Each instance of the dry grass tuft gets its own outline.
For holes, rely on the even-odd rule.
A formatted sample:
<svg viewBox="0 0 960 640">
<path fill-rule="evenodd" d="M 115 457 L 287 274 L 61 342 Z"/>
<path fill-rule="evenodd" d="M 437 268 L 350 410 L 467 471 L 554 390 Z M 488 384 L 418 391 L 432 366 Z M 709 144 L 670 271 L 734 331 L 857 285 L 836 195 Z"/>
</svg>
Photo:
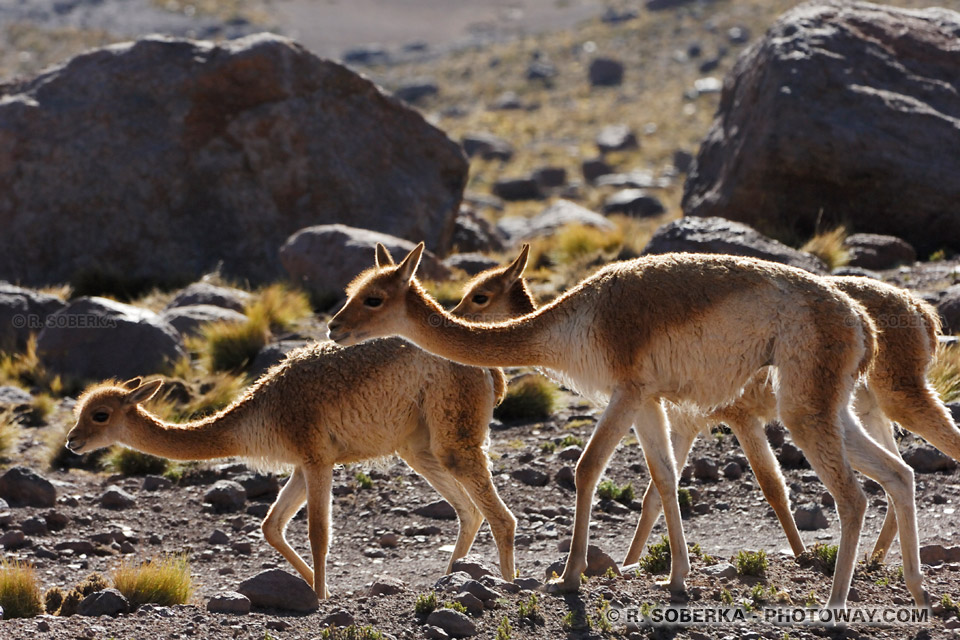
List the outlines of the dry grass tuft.
<svg viewBox="0 0 960 640">
<path fill-rule="evenodd" d="M 538 375 L 528 375 L 510 384 L 503 402 L 494 410 L 494 414 L 497 419 L 508 422 L 517 421 L 530 421 L 543 420 L 549 417 L 557 400 L 558 392 L 556 385 L 550 381 Z"/>
<path fill-rule="evenodd" d="M 104 466 L 108 470 L 128 476 L 161 475 L 168 470 L 170 463 L 167 459 L 159 457 L 122 446 L 114 446 L 109 451 L 104 460 Z"/>
<path fill-rule="evenodd" d="M 850 259 L 849 251 L 844 247 L 844 241 L 848 235 L 845 226 L 839 226 L 832 230 L 816 234 L 803 245 L 801 250 L 808 252 L 820 258 L 831 271 L 847 264 Z"/>
<path fill-rule="evenodd" d="M 151 603 L 166 606 L 186 603 L 192 594 L 193 588 L 188 559 L 184 554 L 155 558 L 143 564 L 136 565 L 123 561 L 112 577 L 114 585 L 129 601 L 132 610 L 144 604 Z"/>
<path fill-rule="evenodd" d="M 3 611 L 4 619 L 36 617 L 44 612 L 44 606 L 41 592 L 36 572 L 32 564 L 2 557 L 0 561 L 0 605 Z"/>
<path fill-rule="evenodd" d="M 944 345 L 938 349 L 936 358 L 927 375 L 928 379 L 940 396 L 941 400 L 946 403 L 952 402 L 960 398 L 960 346 Z"/>
<path fill-rule="evenodd" d="M 6 410 L 0 411 L 0 462 L 9 461 L 18 440 L 21 429 L 20 425 L 12 411 Z"/>
</svg>

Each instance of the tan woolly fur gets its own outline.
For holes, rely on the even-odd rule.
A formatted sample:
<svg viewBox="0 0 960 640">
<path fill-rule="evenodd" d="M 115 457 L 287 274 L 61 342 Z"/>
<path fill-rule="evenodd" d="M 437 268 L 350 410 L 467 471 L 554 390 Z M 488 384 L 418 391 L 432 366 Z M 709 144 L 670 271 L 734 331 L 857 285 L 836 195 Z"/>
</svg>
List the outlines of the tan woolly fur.
<svg viewBox="0 0 960 640">
<path fill-rule="evenodd" d="M 623 435 L 634 425 L 655 485 L 661 495 L 672 555 L 669 588 L 682 592 L 689 565 L 677 498 L 677 472 L 662 400 L 695 406 L 708 411 L 734 402 L 754 375 L 767 366 L 775 366 L 775 391 L 779 416 L 836 501 L 841 523 L 841 538 L 829 607 L 845 607 L 867 501 L 854 473 L 853 465 L 882 485 L 895 508 L 903 550 L 905 583 L 919 605 L 927 605 L 920 569 L 912 470 L 869 437 L 848 407 L 858 376 L 868 368 L 876 348 L 875 327 L 863 307 L 841 291 L 809 273 L 791 267 L 750 258 L 694 254 L 666 254 L 609 264 L 552 302 L 523 317 L 493 324 L 467 322 L 443 310 L 414 277 L 423 249 L 420 244 L 396 267 L 376 268 L 354 282 L 347 302 L 329 324 L 330 337 L 343 345 L 398 334 L 432 353 L 474 366 L 537 366 L 557 371 L 579 391 L 611 398 L 577 465 L 573 539 L 563 574 L 550 589 L 576 591 L 585 568 L 591 504 L 598 479 Z"/>
<path fill-rule="evenodd" d="M 926 380 L 926 374 L 935 357 L 940 329 L 939 317 L 934 308 L 907 291 L 867 277 L 826 277 L 827 281 L 863 305 L 878 328 L 876 357 L 869 373 L 855 391 L 853 408 L 868 433 L 884 447 L 899 457 L 893 427 L 894 420 L 954 458 L 960 457 L 960 434 L 950 414 Z M 775 511 L 796 556 L 805 550 L 790 508 L 788 492 L 777 461 L 765 435 L 765 424 L 776 419 L 776 399 L 769 371 L 759 371 L 747 385 L 742 396 L 733 403 L 706 415 L 681 405 L 665 404 L 678 468 L 683 468 L 696 436 L 719 423 L 727 424 L 742 446 L 763 493 Z M 454 314 L 482 321 L 520 317 L 535 311 L 537 304 L 523 275 L 529 248 L 525 245 L 517 259 L 508 266 L 486 270 L 468 282 Z M 636 533 L 624 560 L 624 565 L 635 563 L 641 555 L 661 509 L 659 494 L 651 481 L 646 488 Z M 889 507 L 870 558 L 883 561 L 896 534 L 896 520 L 893 509 Z"/>
<path fill-rule="evenodd" d="M 322 599 L 329 596 L 325 578 L 325 562 L 330 541 L 331 486 L 334 466 L 396 454 L 431 484 L 455 509 L 460 523 L 458 536 L 447 570 L 468 552 L 485 517 L 489 522 L 498 549 L 502 576 L 514 580 L 513 542 L 516 522 L 493 486 L 487 455 L 488 429 L 496 399 L 504 385 L 501 372 L 464 366 L 433 356 L 400 339 L 386 339 L 346 348 L 327 342 L 299 348 L 254 383 L 231 406 L 212 416 L 185 424 L 168 424 L 141 406 L 160 390 L 161 381 L 100 384 L 86 391 L 77 402 L 76 424 L 68 435 L 67 446 L 78 454 L 117 443 L 145 452 L 177 460 L 197 460 L 239 456 L 294 468 L 262 524 L 263 537 L 287 559 Z M 288 545 L 284 529 L 306 500 L 308 511 L 308 527 L 314 570 Z"/>
</svg>

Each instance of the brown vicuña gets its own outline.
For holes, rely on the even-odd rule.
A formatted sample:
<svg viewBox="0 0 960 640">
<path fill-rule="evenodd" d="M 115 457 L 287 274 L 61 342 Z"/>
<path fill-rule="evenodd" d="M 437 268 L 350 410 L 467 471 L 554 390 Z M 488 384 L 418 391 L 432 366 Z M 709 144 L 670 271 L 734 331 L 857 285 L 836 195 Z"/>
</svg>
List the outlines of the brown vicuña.
<svg viewBox="0 0 960 640">
<path fill-rule="evenodd" d="M 877 352 L 872 368 L 855 392 L 853 408 L 868 433 L 883 446 L 899 457 L 892 420 L 922 437 L 953 458 L 960 458 L 960 432 L 937 394 L 926 381 L 926 373 L 934 360 L 940 327 L 939 316 L 930 305 L 903 289 L 869 278 L 842 276 L 825 279 L 863 305 L 878 327 Z M 731 404 L 705 414 L 685 405 L 665 404 L 678 468 L 683 468 L 696 437 L 720 422 L 728 425 L 740 443 L 764 494 L 775 511 L 796 556 L 805 549 L 791 512 L 785 481 L 765 434 L 765 424 L 776 419 L 776 399 L 769 374 L 761 370 L 748 384 L 742 396 Z M 478 321 L 494 321 L 524 316 L 534 311 L 537 304 L 522 274 L 527 264 L 528 245 L 509 266 L 489 269 L 471 279 L 452 314 Z M 623 564 L 637 562 L 660 512 L 660 497 L 651 481 L 646 488 L 636 532 Z M 882 562 L 898 530 L 893 509 L 889 507 L 870 558 Z"/>
<path fill-rule="evenodd" d="M 460 531 L 447 570 L 469 551 L 484 517 L 489 521 L 498 550 L 503 579 L 514 580 L 513 544 L 516 520 L 497 495 L 489 469 L 486 448 L 492 411 L 504 388 L 501 372 L 463 366 L 429 354 L 399 339 L 388 339 L 345 348 L 327 342 L 297 349 L 250 387 L 228 408 L 210 417 L 184 424 L 165 423 L 140 406 L 160 390 L 161 381 L 100 384 L 86 391 L 77 403 L 77 423 L 68 435 L 67 446 L 78 454 L 117 443 L 169 459 L 194 460 L 241 456 L 263 464 L 293 466 L 293 471 L 261 525 L 264 536 L 295 568 L 323 599 L 329 595 L 325 579 L 325 563 L 330 537 L 331 484 L 334 465 L 397 454 L 436 489 L 456 510 Z M 307 500 L 308 524 L 315 573 L 288 543 L 284 534 L 287 523 Z"/>
<path fill-rule="evenodd" d="M 611 398 L 577 465 L 574 533 L 564 572 L 552 589 L 577 590 L 585 566 L 591 504 L 598 479 L 621 438 L 634 423 L 653 481 L 661 495 L 672 555 L 669 588 L 681 592 L 690 566 L 677 499 L 677 474 L 662 400 L 711 408 L 731 403 L 760 369 L 773 365 L 779 416 L 835 499 L 841 522 L 841 538 L 829 607 L 844 607 L 854 567 L 866 503 L 851 463 L 881 484 L 894 504 L 903 548 L 905 582 L 918 604 L 927 605 L 920 569 L 912 469 L 868 437 L 848 406 L 857 377 L 867 370 L 875 349 L 875 329 L 864 308 L 833 286 L 799 269 L 749 258 L 693 254 L 666 254 L 610 264 L 552 302 L 523 317 L 497 324 L 469 323 L 443 310 L 414 277 L 424 247 L 420 244 L 397 267 L 375 267 L 358 276 L 348 289 L 348 301 L 328 325 L 331 338 L 345 345 L 380 336 L 399 335 L 440 356 L 475 366 L 541 366 L 559 373 L 579 391 Z"/>
</svg>

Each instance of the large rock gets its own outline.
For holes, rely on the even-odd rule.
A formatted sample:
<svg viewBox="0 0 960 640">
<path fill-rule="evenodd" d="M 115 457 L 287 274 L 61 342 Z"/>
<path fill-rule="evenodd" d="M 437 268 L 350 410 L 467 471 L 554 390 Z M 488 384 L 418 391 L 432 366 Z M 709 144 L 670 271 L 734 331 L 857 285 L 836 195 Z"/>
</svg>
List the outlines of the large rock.
<svg viewBox="0 0 960 640">
<path fill-rule="evenodd" d="M 282 274 L 276 249 L 293 231 L 315 224 L 346 222 L 426 243 L 430 249 L 446 251 L 469 167 L 460 147 L 418 114 L 347 68 L 319 58 L 288 39 L 267 33 L 219 43 L 152 37 L 83 54 L 36 77 L 0 86 L 0 276 L 28 284 L 69 281 L 80 275 L 170 281 L 199 276 L 221 262 L 224 274 L 261 282 Z"/>
<path fill-rule="evenodd" d="M 895 267 L 899 264 L 912 264 L 916 259 L 916 252 L 910 244 L 897 237 L 878 234 L 859 233 L 848 236 L 844 241 L 844 247 L 849 253 L 849 266 L 872 270 L 886 269 Z"/>
<path fill-rule="evenodd" d="M 856 231 L 891 234 L 910 242 L 922 255 L 945 245 L 960 250 L 960 153 L 960 106 L 957 39 L 960 32 L 960 14 L 940 8 L 909 10 L 860 2 L 829 1 L 803 4 L 784 14 L 763 37 L 743 53 L 724 85 L 718 112 L 686 183 L 682 205 L 687 215 L 719 216 L 749 223 L 766 232 L 789 230 L 803 234 L 848 221 Z"/>
<path fill-rule="evenodd" d="M 51 482 L 25 467 L 13 467 L 0 476 L 0 497 L 12 506 L 17 507 L 25 506 L 38 507 L 52 507 L 56 504 L 57 491 Z"/>
<path fill-rule="evenodd" d="M 237 589 L 239 593 L 247 597 L 254 607 L 278 609 L 305 612 L 315 611 L 318 607 L 318 598 L 312 588 L 301 578 L 279 569 L 270 569 L 242 582 Z"/>
<path fill-rule="evenodd" d="M 47 326 L 38 336 L 38 353 L 43 363 L 57 373 L 88 379 L 126 378 L 158 372 L 164 365 L 185 356 L 179 332 L 153 311 L 99 297 L 84 297 L 76 300 L 47 319 Z"/>
<path fill-rule="evenodd" d="M 161 314 L 161 318 L 170 324 L 182 335 L 195 335 L 201 332 L 204 326 L 213 323 L 224 323 L 241 324 L 247 320 L 245 315 L 236 311 L 213 305 L 197 304 L 198 305 L 181 306 L 166 310 Z"/>
<path fill-rule="evenodd" d="M 672 252 L 691 253 L 714 253 L 753 257 L 786 264 L 817 273 L 825 273 L 826 267 L 819 259 L 811 254 L 794 249 L 761 234 L 747 225 L 719 218 L 708 218 L 686 217 L 659 227 L 644 250 L 644 254 L 659 254 Z"/>
<path fill-rule="evenodd" d="M 413 242 L 385 234 L 338 224 L 315 226 L 299 230 L 287 239 L 286 243 L 280 248 L 280 258 L 286 271 L 291 278 L 318 296 L 342 295 L 347 284 L 362 271 L 374 265 L 375 248 L 377 243 L 384 244 L 396 260 L 400 260 L 417 245 Z M 450 274 L 434 254 L 425 251 L 418 270 L 418 276 L 422 279 L 444 279 Z"/>
<path fill-rule="evenodd" d="M 551 235 L 566 225 L 575 224 L 591 227 L 604 231 L 612 231 L 617 228 L 612 222 L 602 215 L 594 212 L 570 201 L 561 199 L 548 206 L 539 214 L 531 218 L 525 218 L 521 216 L 510 216 L 502 218 L 497 225 L 499 232 L 508 238 L 510 243 L 515 244 L 538 237 Z"/>
<path fill-rule="evenodd" d="M 201 306 L 211 306 L 223 308 L 238 312 L 243 312 L 247 303 L 251 301 L 251 295 L 247 292 L 237 288 L 220 286 L 201 281 L 192 284 L 179 291 L 173 299 L 167 305 L 166 310 L 182 307 Z"/>
<path fill-rule="evenodd" d="M 5 282 L 0 282 L 0 352 L 11 352 L 24 349 L 30 333 L 38 334 L 43 327 L 48 316 L 64 307 L 66 303 L 56 297 L 15 286 Z"/>
</svg>

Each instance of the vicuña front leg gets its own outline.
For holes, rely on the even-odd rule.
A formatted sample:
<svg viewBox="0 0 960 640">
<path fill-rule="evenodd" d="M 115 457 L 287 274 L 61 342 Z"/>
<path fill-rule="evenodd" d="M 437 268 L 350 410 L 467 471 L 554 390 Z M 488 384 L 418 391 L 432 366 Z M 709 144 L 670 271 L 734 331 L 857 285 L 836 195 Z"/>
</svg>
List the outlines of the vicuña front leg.
<svg viewBox="0 0 960 640">
<path fill-rule="evenodd" d="M 306 481 L 302 469 L 297 468 L 279 493 L 277 498 L 271 507 L 261 526 L 265 540 L 280 552 L 282 556 L 290 562 L 307 583 L 313 586 L 314 582 L 314 573 L 299 554 L 290 546 L 285 537 L 285 528 L 292 517 L 297 513 L 307 497 Z"/>
<path fill-rule="evenodd" d="M 632 542 L 628 550 L 623 564 L 628 565 L 636 563 L 642 555 L 645 546 L 652 530 L 660 516 L 662 509 L 662 501 L 653 481 L 649 481 L 643 496 L 641 512 Z M 672 430 L 670 434 L 677 470 L 683 469 L 698 432 L 682 429 Z"/>
<path fill-rule="evenodd" d="M 328 552 L 330 537 L 330 518 L 332 494 L 332 466 L 303 468 L 306 481 L 308 508 L 308 528 L 314 564 L 314 575 L 313 588 L 319 598 L 324 599 L 330 597 L 325 578 L 325 560 Z"/>
<path fill-rule="evenodd" d="M 575 474 L 576 496 L 574 526 L 571 544 L 563 573 L 559 579 L 546 585 L 547 591 L 573 592 L 579 589 L 581 575 L 587 567 L 587 551 L 589 535 L 589 524 L 593 496 L 599 479 L 612 453 L 633 422 L 636 400 L 619 391 L 615 391 L 612 395 L 610 402 L 597 424 L 595 430 L 578 462 Z"/>
</svg>

